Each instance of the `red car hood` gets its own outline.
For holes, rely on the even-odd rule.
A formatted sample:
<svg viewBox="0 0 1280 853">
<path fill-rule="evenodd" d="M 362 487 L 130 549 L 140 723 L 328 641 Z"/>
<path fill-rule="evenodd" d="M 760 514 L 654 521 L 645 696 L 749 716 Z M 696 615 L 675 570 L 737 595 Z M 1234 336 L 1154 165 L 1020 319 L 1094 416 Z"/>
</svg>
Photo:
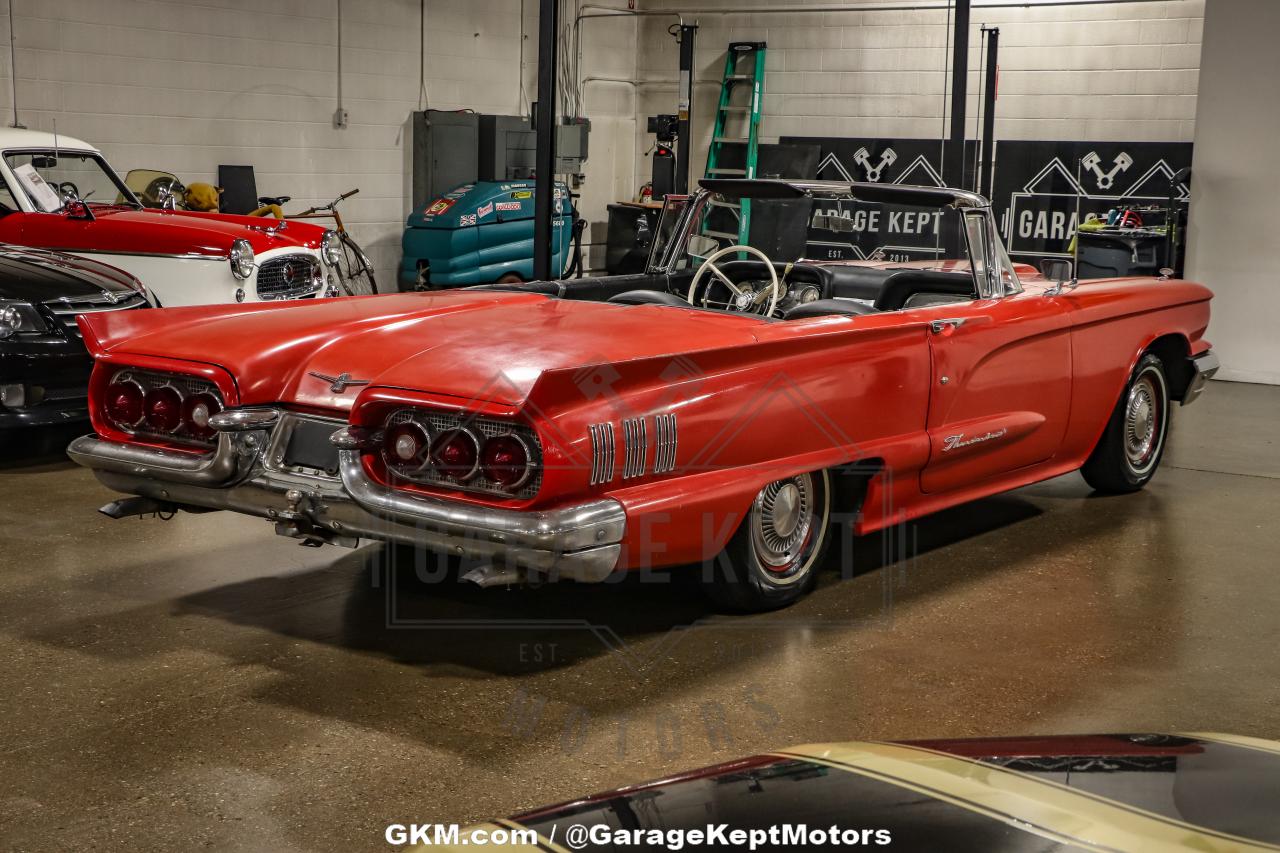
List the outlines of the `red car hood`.
<svg viewBox="0 0 1280 853">
<path fill-rule="evenodd" d="M 289 222 L 283 230 L 272 235 L 260 229 L 277 224 L 275 219 L 233 215 L 94 205 L 95 221 L 71 220 L 60 214 L 40 214 L 41 220 L 27 224 L 23 235 L 36 238 L 38 244 L 76 251 L 122 251 L 143 254 L 197 254 L 225 257 L 236 239 L 248 239 L 256 254 L 278 248 L 299 247 L 318 248 L 325 229 L 312 223 Z M 50 241 L 41 240 L 46 235 Z"/>
<path fill-rule="evenodd" d="M 314 301 L 305 305 L 296 302 L 87 314 L 80 321 L 93 354 L 157 356 L 218 365 L 235 376 L 243 405 L 282 402 L 321 408 L 349 409 L 361 386 L 336 394 L 311 372 L 335 377 L 344 373 L 377 386 L 424 391 L 519 406 L 544 372 L 755 343 L 761 319 L 656 306 L 628 306 L 554 299 L 534 294 L 493 291 L 448 291 Z"/>
</svg>

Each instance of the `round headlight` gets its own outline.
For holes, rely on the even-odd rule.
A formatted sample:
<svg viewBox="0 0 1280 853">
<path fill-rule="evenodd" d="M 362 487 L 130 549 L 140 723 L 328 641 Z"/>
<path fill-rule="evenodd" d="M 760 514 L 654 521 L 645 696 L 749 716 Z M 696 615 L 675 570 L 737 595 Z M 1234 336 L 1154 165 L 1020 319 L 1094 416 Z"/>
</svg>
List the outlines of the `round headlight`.
<svg viewBox="0 0 1280 853">
<path fill-rule="evenodd" d="M 14 306 L 10 305 L 8 306 L 0 307 L 0 339 L 8 338 L 17 332 L 21 327 L 23 323 L 23 318 Z"/>
<path fill-rule="evenodd" d="M 254 265 L 254 254 L 249 241 L 242 238 L 234 241 L 229 254 L 229 262 L 234 276 L 241 280 L 249 278 L 253 271 Z"/>
<path fill-rule="evenodd" d="M 48 331 L 48 326 L 33 305 L 25 302 L 0 300 L 0 339 L 5 339 L 17 333 L 42 333 Z"/>
<path fill-rule="evenodd" d="M 331 266 L 337 266 L 342 257 L 342 245 L 341 240 L 337 232 L 333 230 L 327 230 L 323 236 L 321 246 L 321 251 L 323 259 Z"/>
</svg>

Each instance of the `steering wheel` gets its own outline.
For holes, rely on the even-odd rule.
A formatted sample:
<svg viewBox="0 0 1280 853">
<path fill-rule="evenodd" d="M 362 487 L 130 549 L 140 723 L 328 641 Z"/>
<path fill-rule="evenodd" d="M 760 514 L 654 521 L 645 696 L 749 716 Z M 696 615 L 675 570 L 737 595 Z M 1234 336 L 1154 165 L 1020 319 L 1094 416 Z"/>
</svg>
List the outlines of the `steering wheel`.
<svg viewBox="0 0 1280 853">
<path fill-rule="evenodd" d="M 699 287 L 708 271 L 712 273 L 733 293 L 734 298 L 725 308 L 746 313 L 759 305 L 764 295 L 746 291 L 739 287 L 715 265 L 716 261 L 731 253 L 744 252 L 754 255 L 764 262 L 770 276 L 770 287 L 768 293 L 768 307 L 761 315 L 768 317 L 772 315 L 782 294 L 782 288 L 773 262 L 760 250 L 750 246 L 741 244 L 726 247 L 714 252 L 703 261 L 689 286 L 688 301 L 690 305 L 696 305 L 696 295 Z"/>
<path fill-rule="evenodd" d="M 66 197 L 70 196 L 79 199 L 80 197 L 78 187 L 72 181 L 64 181 L 57 184 L 57 188 L 61 196 Z"/>
</svg>

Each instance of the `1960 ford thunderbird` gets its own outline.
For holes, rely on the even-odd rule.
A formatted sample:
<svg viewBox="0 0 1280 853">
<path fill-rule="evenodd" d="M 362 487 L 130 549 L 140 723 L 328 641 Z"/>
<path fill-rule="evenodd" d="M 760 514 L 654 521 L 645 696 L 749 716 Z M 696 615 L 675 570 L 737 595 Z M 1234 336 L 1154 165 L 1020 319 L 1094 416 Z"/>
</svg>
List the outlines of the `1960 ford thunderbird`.
<svg viewBox="0 0 1280 853">
<path fill-rule="evenodd" d="M 1193 401 L 1218 366 L 1204 335 L 1212 293 L 1197 283 L 1146 278 L 1078 283 L 1010 263 L 984 198 L 963 191 L 854 183 L 707 180 L 695 196 L 670 200 L 645 274 L 322 301 L 284 311 L 271 304 L 90 316 L 79 321 L 97 362 L 90 390 L 95 434 L 74 441 L 69 454 L 114 490 L 138 496 L 103 508 L 112 515 L 187 508 L 230 510 L 274 520 L 277 531 L 312 543 L 392 540 L 478 562 L 468 575 L 485 583 L 551 575 L 595 582 L 621 570 L 701 563 L 705 587 L 720 606 L 749 610 L 787 605 L 813 587 L 815 568 L 840 525 L 859 535 L 956 504 L 1079 469 L 1096 490 L 1121 493 L 1145 486 L 1161 461 L 1172 403 Z M 826 228 L 871 257 L 838 263 L 803 260 L 809 227 Z M 712 227 L 726 212 L 751 223 L 734 235 Z"/>
</svg>

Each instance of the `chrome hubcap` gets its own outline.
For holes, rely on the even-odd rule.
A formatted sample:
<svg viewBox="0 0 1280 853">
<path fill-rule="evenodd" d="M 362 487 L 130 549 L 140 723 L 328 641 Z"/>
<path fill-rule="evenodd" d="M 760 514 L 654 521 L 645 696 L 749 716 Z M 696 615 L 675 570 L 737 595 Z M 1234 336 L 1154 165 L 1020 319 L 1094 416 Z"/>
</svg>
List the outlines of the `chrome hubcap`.
<svg viewBox="0 0 1280 853">
<path fill-rule="evenodd" d="M 793 534 L 800 520 L 800 507 L 801 497 L 798 487 L 793 483 L 788 483 L 779 488 L 773 499 L 771 524 L 778 536 L 785 538 Z"/>
<path fill-rule="evenodd" d="M 807 474 L 774 482 L 764 488 L 757 497 L 752 510 L 751 530 L 756 553 L 765 565 L 776 571 L 787 571 L 802 554 L 813 530 L 814 488 L 812 477 Z"/>
<path fill-rule="evenodd" d="M 1140 378 L 1131 388 L 1126 406 L 1125 425 L 1125 444 L 1126 456 L 1133 467 L 1139 471 L 1152 460 L 1159 445 L 1162 431 L 1163 406 L 1164 402 L 1162 392 L 1150 375 Z"/>
</svg>

